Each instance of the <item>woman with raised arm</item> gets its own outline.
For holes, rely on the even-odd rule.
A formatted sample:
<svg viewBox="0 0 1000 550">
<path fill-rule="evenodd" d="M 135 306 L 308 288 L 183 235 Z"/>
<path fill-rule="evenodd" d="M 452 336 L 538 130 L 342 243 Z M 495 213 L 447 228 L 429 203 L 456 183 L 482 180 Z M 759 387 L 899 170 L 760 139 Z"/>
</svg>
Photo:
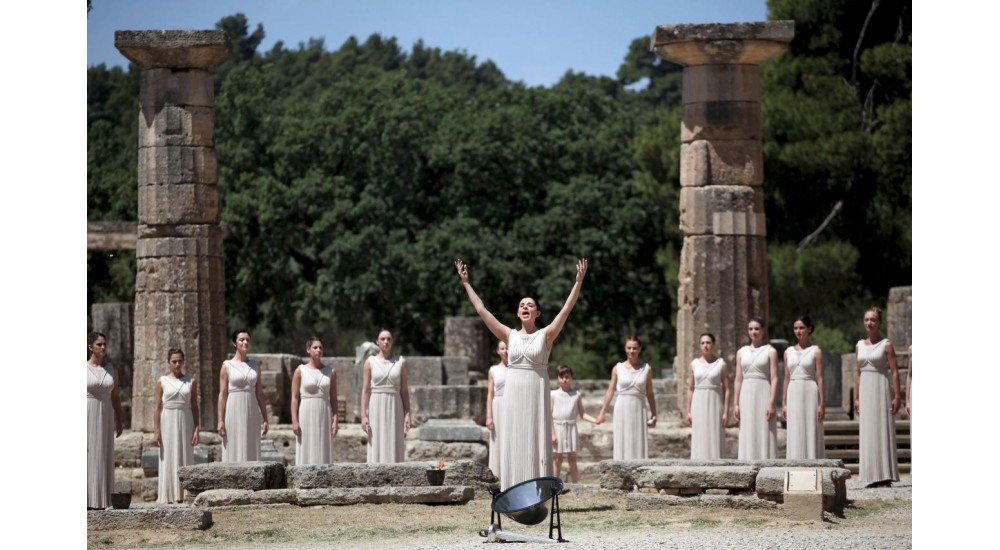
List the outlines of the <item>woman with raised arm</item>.
<svg viewBox="0 0 1000 550">
<path fill-rule="evenodd" d="M 489 447 L 489 466 L 491 471 L 498 476 L 500 471 L 500 454 L 497 434 L 499 418 L 499 411 L 502 410 L 508 360 L 507 345 L 505 341 L 499 341 L 496 351 L 501 361 L 489 369 L 488 376 L 488 388 L 486 412 L 486 427 L 490 430 Z"/>
<path fill-rule="evenodd" d="M 367 450 L 367 463 L 396 463 L 405 461 L 405 433 L 411 428 L 410 404 L 408 384 L 408 369 L 405 357 L 392 355 L 393 335 L 389 330 L 382 328 L 377 334 L 376 341 L 379 348 L 379 353 L 366 359 L 363 369 L 362 396 L 361 401 L 362 407 L 361 424 L 368 437 Z"/>
<path fill-rule="evenodd" d="M 715 338 L 712 333 L 701 333 L 699 340 L 701 356 L 691 361 L 687 400 L 687 424 L 692 427 L 690 459 L 722 459 L 725 451 L 725 428 L 728 422 L 728 414 L 730 394 L 728 368 L 724 360 L 716 356 L 714 348 Z"/>
<path fill-rule="evenodd" d="M 739 424 L 739 437 L 738 460 L 777 459 L 777 431 L 776 402 L 778 382 L 777 351 L 765 341 L 762 319 L 752 318 L 747 325 L 750 344 L 741 348 L 736 355 L 735 395 L 737 400 L 734 410 L 734 418 Z"/>
<path fill-rule="evenodd" d="M 867 338 L 856 343 L 857 370 L 855 381 L 855 412 L 859 419 L 860 440 L 859 457 L 859 471 L 861 482 L 868 487 L 889 487 L 892 481 L 899 481 L 895 432 L 895 416 L 900 407 L 900 387 L 895 353 L 892 343 L 886 338 L 880 337 L 881 309 L 874 307 L 865 312 L 864 321 Z"/>
<path fill-rule="evenodd" d="M 616 392 L 618 396 L 615 402 L 613 423 L 613 460 L 648 459 L 648 427 L 655 426 L 656 418 L 656 405 L 652 384 L 652 370 L 649 364 L 638 359 L 643 345 L 637 336 L 630 336 L 625 339 L 624 348 L 627 360 L 615 364 L 611 370 L 611 380 L 597 418 L 597 424 L 602 424 L 605 420 L 605 414 Z"/>
<path fill-rule="evenodd" d="M 296 465 L 327 464 L 332 462 L 332 438 L 336 436 L 339 428 L 337 416 L 337 396 L 336 373 L 333 367 L 321 363 L 324 349 L 321 339 L 317 336 L 311 336 L 306 343 L 306 352 L 310 358 L 308 362 L 299 366 L 293 374 L 291 390 L 291 400 L 292 428 L 296 438 Z"/>
<path fill-rule="evenodd" d="M 96 331 L 88 334 L 87 391 L 87 509 L 104 509 L 111 505 L 111 494 L 114 489 L 114 439 L 122 434 L 123 428 L 123 413 L 120 400 L 117 369 L 105 362 L 107 338 L 104 334 Z"/>
<path fill-rule="evenodd" d="M 266 434 L 269 428 L 259 364 L 248 357 L 250 342 L 250 333 L 247 329 L 239 328 L 232 333 L 232 342 L 235 348 L 233 359 L 224 361 L 220 373 L 220 390 L 218 402 L 218 432 L 222 440 L 222 462 L 247 462 L 260 460 L 260 443 L 262 435 Z"/>
<path fill-rule="evenodd" d="M 199 444 L 199 431 L 200 415 L 197 397 L 197 389 L 194 379 L 183 372 L 185 357 L 183 351 L 173 347 L 168 352 L 169 373 L 158 378 L 155 391 L 156 412 L 154 418 L 154 443 L 159 449 L 159 458 L 157 502 L 165 504 L 183 502 L 185 495 L 178 478 L 178 468 L 194 464 L 193 446 Z"/>
<path fill-rule="evenodd" d="M 823 424 L 825 410 L 822 350 L 811 342 L 810 338 L 814 330 L 814 326 L 809 316 L 800 316 L 793 322 L 793 331 L 797 341 L 795 345 L 786 349 L 784 355 L 785 372 L 784 376 L 782 417 L 787 421 L 786 459 L 819 459 L 825 457 L 824 429 Z"/>
<path fill-rule="evenodd" d="M 575 283 L 563 307 L 548 326 L 539 327 L 537 323 L 541 313 L 537 300 L 528 296 L 520 300 L 517 310 L 521 328 L 515 329 L 503 324 L 488 310 L 473 289 L 469 280 L 468 268 L 459 258 L 455 263 L 455 267 L 473 306 L 492 334 L 508 344 L 509 363 L 504 393 L 504 406 L 500 412 L 500 431 L 498 437 L 501 455 L 499 479 L 502 491 L 525 480 L 552 475 L 551 397 L 549 384 L 548 359 L 553 343 L 564 328 L 567 318 L 577 302 L 587 270 L 587 259 L 582 259 L 577 262 Z"/>
</svg>

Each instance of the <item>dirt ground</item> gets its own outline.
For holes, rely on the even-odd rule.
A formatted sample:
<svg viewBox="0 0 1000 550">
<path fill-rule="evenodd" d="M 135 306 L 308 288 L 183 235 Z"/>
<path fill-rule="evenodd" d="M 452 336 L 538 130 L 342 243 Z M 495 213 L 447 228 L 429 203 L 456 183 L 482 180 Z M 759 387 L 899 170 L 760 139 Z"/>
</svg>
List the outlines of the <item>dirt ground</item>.
<svg viewBox="0 0 1000 550">
<path fill-rule="evenodd" d="M 463 505 L 409 505 L 397 504 L 311 507 L 305 508 L 289 505 L 217 508 L 212 510 L 213 526 L 205 531 L 179 530 L 87 531 L 88 548 L 207 548 L 220 549 L 243 548 L 470 548 L 485 542 L 478 532 L 489 525 L 490 513 L 488 499 L 478 499 Z M 695 533 L 700 545 L 733 546 L 741 533 L 752 532 L 758 536 L 773 532 L 776 540 L 802 532 L 827 531 L 845 547 L 861 547 L 849 542 L 853 536 L 871 537 L 885 535 L 896 541 L 912 540 L 911 500 L 857 500 L 839 516 L 827 513 L 823 522 L 796 522 L 784 518 L 780 510 L 740 510 L 684 506 L 652 511 L 626 511 L 626 495 L 595 490 L 580 490 L 561 496 L 563 537 L 571 542 L 586 542 L 586 547 L 622 546 L 627 541 L 637 536 L 635 543 L 661 544 L 678 535 Z M 543 537 L 548 535 L 548 522 L 535 526 L 525 526 L 506 520 L 502 526 L 509 530 Z M 899 547 L 893 543 L 879 547 Z"/>
</svg>

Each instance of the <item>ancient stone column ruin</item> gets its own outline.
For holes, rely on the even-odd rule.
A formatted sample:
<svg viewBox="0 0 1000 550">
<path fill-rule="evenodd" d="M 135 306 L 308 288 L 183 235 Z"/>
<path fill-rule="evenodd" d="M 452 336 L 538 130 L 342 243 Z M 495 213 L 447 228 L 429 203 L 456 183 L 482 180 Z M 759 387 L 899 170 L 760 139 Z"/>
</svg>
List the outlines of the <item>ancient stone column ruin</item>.
<svg viewBox="0 0 1000 550">
<path fill-rule="evenodd" d="M 115 31 L 115 47 L 140 68 L 140 112 L 138 134 L 138 236 L 136 245 L 135 354 L 132 418 L 132 430 L 152 431 L 155 409 L 154 384 L 167 370 L 167 351 L 173 347 L 182 348 L 186 356 L 185 372 L 196 377 L 198 384 L 202 430 L 215 430 L 219 371 L 227 350 L 224 302 L 223 256 L 216 154 L 214 147 L 214 94 L 212 68 L 232 55 L 230 40 L 223 31 Z"/>
<path fill-rule="evenodd" d="M 752 23 L 660 25 L 655 29 L 651 48 L 661 58 L 683 66 L 680 178 L 680 228 L 684 234 L 679 273 L 676 372 L 678 404 L 684 403 L 690 361 L 699 355 L 699 334 L 711 331 L 716 337 L 716 350 L 732 368 L 736 351 L 747 341 L 746 326 L 750 317 L 758 316 L 767 321 L 768 300 L 760 110 L 760 87 L 759 64 L 782 53 L 794 35 L 794 21 Z"/>
<path fill-rule="evenodd" d="M 478 316 L 470 317 L 448 316 L 445 320 L 445 336 L 444 355 L 451 357 L 469 357 L 469 370 L 480 373 L 485 377 L 491 363 L 487 362 L 496 358 L 493 353 L 496 343 L 492 348 L 488 345 L 483 322 Z"/>
</svg>

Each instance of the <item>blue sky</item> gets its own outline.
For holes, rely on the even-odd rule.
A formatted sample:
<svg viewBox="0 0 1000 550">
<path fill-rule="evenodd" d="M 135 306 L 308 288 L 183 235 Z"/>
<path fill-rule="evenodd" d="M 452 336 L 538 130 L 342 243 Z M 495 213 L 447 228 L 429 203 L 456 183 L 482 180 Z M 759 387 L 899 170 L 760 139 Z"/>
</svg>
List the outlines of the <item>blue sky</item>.
<svg viewBox="0 0 1000 550">
<path fill-rule="evenodd" d="M 335 50 L 351 35 L 363 40 L 373 33 L 396 37 L 400 46 L 408 51 L 419 38 L 428 46 L 451 50 L 464 50 L 481 62 L 492 59 L 509 79 L 522 81 L 529 85 L 553 85 L 568 70 L 590 74 L 614 76 L 633 38 L 650 35 L 658 24 L 755 21 L 767 20 L 766 0 L 509 0 L 488 2 L 467 0 L 367 0 L 363 1 L 327 0 L 188 0 L 157 1 L 93 0 L 93 8 L 87 19 L 87 65 L 127 65 L 125 58 L 114 48 L 114 30 L 181 29 L 211 29 L 223 17 L 241 12 L 247 16 L 252 31 L 261 22 L 267 36 L 258 51 L 267 51 L 279 40 L 292 49 L 312 38 L 324 38 L 327 50 Z"/>
</svg>

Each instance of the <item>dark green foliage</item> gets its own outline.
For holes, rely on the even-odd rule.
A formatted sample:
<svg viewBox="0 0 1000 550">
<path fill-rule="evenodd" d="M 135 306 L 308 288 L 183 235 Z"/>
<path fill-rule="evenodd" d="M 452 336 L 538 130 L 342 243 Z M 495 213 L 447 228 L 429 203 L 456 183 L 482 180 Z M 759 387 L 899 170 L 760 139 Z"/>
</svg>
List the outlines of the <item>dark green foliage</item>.
<svg viewBox="0 0 1000 550">
<path fill-rule="evenodd" d="M 592 266 L 581 298 L 551 359 L 572 364 L 579 378 L 607 376 L 608 367 L 622 356 L 622 336 L 636 332 L 646 343 L 644 357 L 660 369 L 673 361 L 679 251 L 678 194 L 681 68 L 653 57 L 646 37 L 631 42 L 616 79 L 569 72 L 552 88 L 533 88 L 508 81 L 499 68 L 460 51 L 445 51 L 417 42 L 407 54 L 392 37 L 351 38 L 331 52 L 321 39 L 257 53 L 265 32 L 261 25 L 251 34 L 246 17 L 238 13 L 217 23 L 233 38 L 234 57 L 216 69 L 216 139 L 225 228 L 227 321 L 251 327 L 258 351 L 296 351 L 311 332 L 328 335 L 330 352 L 348 354 L 379 325 L 392 328 L 404 353 L 441 353 L 445 315 L 474 315 L 451 264 L 457 256 L 469 263 L 473 283 L 490 309 L 505 323 L 514 324 L 517 300 L 529 294 L 540 299 L 544 322 L 557 313 L 572 285 L 576 257 L 588 256 Z M 859 331 L 858 308 L 910 279 L 910 51 L 908 9 L 883 0 L 871 20 L 856 56 L 854 49 L 870 3 L 771 1 L 772 18 L 796 18 L 797 36 L 789 54 L 762 67 L 766 194 L 770 247 L 772 336 L 787 338 L 792 317 L 809 311 L 829 347 L 841 347 Z M 88 215 L 91 220 L 133 220 L 136 216 L 136 146 L 138 71 L 97 67 L 88 69 Z M 95 254 L 88 266 L 88 301 L 130 300 L 134 292 L 135 254 Z M 797 253 L 797 243 L 817 228 L 838 200 L 844 208 L 810 245 Z"/>
</svg>

